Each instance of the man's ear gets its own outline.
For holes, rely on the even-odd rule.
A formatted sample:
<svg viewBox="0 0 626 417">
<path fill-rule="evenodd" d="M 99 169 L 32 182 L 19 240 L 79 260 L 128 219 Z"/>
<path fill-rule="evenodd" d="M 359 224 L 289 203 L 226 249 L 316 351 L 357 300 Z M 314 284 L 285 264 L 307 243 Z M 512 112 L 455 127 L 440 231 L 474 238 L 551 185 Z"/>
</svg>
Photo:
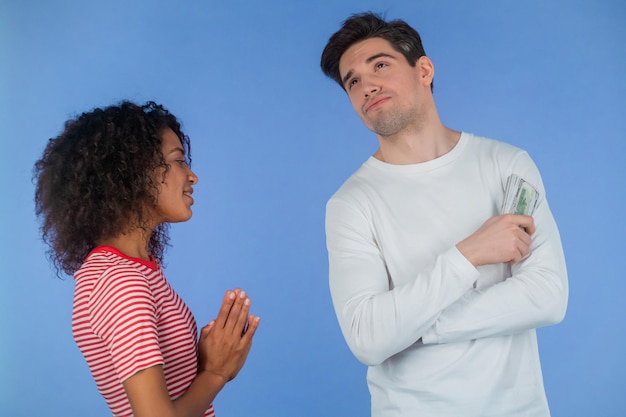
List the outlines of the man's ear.
<svg viewBox="0 0 626 417">
<path fill-rule="evenodd" d="M 431 60 L 427 56 L 423 56 L 417 59 L 416 65 L 416 69 L 418 72 L 422 84 L 426 86 L 430 86 L 434 77 L 434 66 Z"/>
</svg>

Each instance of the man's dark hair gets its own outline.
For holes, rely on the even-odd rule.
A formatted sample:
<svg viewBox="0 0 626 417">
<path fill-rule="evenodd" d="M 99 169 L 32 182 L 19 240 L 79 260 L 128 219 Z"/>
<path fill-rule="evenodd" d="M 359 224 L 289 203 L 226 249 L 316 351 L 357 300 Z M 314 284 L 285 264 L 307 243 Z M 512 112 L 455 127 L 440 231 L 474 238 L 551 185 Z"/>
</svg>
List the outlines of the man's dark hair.
<svg viewBox="0 0 626 417">
<path fill-rule="evenodd" d="M 151 208 L 155 206 L 160 178 L 155 174 L 159 168 L 167 172 L 168 167 L 162 154 L 162 135 L 164 129 L 169 128 L 179 137 L 187 159 L 190 163 L 190 140 L 182 131 L 178 120 L 162 106 L 153 102 L 140 106 L 128 101 L 124 101 L 118 105 L 94 109 L 66 122 L 63 132 L 57 137 L 49 140 L 41 158 L 34 165 L 34 178 L 36 182 L 35 201 L 36 214 L 41 220 L 41 231 L 43 239 L 49 246 L 48 255 L 56 270 L 71 274 L 78 269 L 90 251 L 101 241 L 136 228 L 149 228 Z M 168 224 L 160 224 L 153 230 L 149 244 L 149 254 L 160 262 L 168 242 Z"/>
<path fill-rule="evenodd" d="M 325 75 L 334 80 L 345 90 L 339 69 L 339 62 L 343 54 L 354 44 L 372 38 L 381 38 L 387 40 L 395 50 L 402 54 L 410 65 L 414 67 L 419 58 L 426 55 L 418 32 L 402 20 L 385 21 L 380 15 L 369 12 L 352 15 L 344 21 L 341 28 L 331 36 L 322 54 L 320 66 Z M 434 84 L 431 83 L 431 91 Z"/>
</svg>

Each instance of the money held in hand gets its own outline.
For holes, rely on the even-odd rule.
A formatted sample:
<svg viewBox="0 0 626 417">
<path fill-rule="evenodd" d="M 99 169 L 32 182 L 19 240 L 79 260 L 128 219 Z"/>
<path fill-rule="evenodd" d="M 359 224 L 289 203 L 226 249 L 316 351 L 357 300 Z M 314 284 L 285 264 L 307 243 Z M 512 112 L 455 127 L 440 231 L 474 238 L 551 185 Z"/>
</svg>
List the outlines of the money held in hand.
<svg viewBox="0 0 626 417">
<path fill-rule="evenodd" d="M 516 174 L 511 174 L 507 180 L 505 195 L 502 207 L 502 214 L 511 214 L 532 215 L 539 201 L 539 194 L 535 187 Z"/>
</svg>

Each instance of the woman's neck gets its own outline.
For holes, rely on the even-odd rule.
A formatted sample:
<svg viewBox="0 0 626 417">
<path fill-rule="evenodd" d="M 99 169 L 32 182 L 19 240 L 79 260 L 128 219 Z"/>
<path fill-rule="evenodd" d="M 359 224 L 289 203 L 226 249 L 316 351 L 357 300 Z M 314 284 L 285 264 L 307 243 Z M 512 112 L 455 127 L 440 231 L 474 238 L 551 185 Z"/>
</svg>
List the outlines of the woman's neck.
<svg viewBox="0 0 626 417">
<path fill-rule="evenodd" d="M 126 233 L 122 233 L 114 237 L 108 238 L 98 242 L 98 246 L 109 246 L 118 250 L 127 256 L 147 260 L 151 260 L 148 250 L 149 242 L 149 236 L 146 231 L 139 229 L 134 229 L 136 230 Z"/>
</svg>

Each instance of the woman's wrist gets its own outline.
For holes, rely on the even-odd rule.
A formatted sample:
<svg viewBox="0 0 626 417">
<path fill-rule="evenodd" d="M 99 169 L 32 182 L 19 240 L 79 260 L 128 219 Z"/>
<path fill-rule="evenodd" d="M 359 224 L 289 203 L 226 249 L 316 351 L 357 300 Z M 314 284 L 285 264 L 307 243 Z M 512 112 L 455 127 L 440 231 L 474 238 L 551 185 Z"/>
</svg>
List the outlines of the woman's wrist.
<svg viewBox="0 0 626 417">
<path fill-rule="evenodd" d="M 224 376 L 217 373 L 206 370 L 200 370 L 197 375 L 196 379 L 200 380 L 203 386 L 213 387 L 217 387 L 219 392 L 226 384 L 228 382 L 228 378 Z"/>
</svg>

